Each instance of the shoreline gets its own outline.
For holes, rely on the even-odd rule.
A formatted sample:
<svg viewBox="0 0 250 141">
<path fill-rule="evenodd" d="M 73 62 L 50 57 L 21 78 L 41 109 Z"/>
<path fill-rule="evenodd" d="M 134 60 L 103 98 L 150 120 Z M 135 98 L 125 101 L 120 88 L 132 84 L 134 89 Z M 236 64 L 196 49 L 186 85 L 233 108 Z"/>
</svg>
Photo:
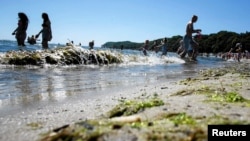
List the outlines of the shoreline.
<svg viewBox="0 0 250 141">
<path fill-rule="evenodd" d="M 138 85 L 131 89 L 125 88 L 121 90 L 110 92 L 110 95 L 101 95 L 93 99 L 82 99 L 66 100 L 64 104 L 54 105 L 47 105 L 43 107 L 37 107 L 30 111 L 27 111 L 5 116 L 0 118 L 1 128 L 0 135 L 0 140 L 23 140 L 27 141 L 40 140 L 41 136 L 40 135 L 57 128 L 67 125 L 74 125 L 74 123 L 88 120 L 103 119 L 103 115 L 105 115 L 123 100 L 138 100 L 147 99 L 152 96 L 155 95 L 163 101 L 165 105 L 149 108 L 135 115 L 140 117 L 141 121 L 149 120 L 153 120 L 161 114 L 185 113 L 194 117 L 204 118 L 213 116 L 214 115 L 218 115 L 225 116 L 228 120 L 228 122 L 233 121 L 241 121 L 250 124 L 250 111 L 249 106 L 241 103 L 215 102 L 204 102 L 204 100 L 208 100 L 207 96 L 203 94 L 195 94 L 204 89 L 207 91 L 211 89 L 215 94 L 217 91 L 231 92 L 235 91 L 249 101 L 250 97 L 248 94 L 250 90 L 249 88 L 250 82 L 249 72 L 242 71 L 242 72 L 236 70 L 245 66 L 249 71 L 249 62 L 244 63 L 235 63 L 233 68 L 224 68 L 216 73 L 218 69 L 214 69 L 210 73 L 209 71 L 201 75 L 175 82 L 160 82 L 154 85 L 150 84 Z M 246 73 L 244 79 L 240 74 L 244 73 Z M 228 72 L 223 71 L 228 69 Z M 203 129 L 205 132 L 205 127 Z"/>
</svg>

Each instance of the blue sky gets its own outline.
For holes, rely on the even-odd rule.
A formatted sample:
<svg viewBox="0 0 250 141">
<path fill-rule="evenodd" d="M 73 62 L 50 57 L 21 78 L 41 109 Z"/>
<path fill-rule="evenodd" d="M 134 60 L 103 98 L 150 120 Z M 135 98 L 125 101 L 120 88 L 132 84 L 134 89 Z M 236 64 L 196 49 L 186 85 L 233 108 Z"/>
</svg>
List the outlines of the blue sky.
<svg viewBox="0 0 250 141">
<path fill-rule="evenodd" d="M 30 21 L 27 33 L 30 37 L 33 34 L 37 34 L 41 29 L 42 20 L 41 16 L 42 12 L 47 12 L 50 18 L 52 24 L 53 36 L 52 43 L 65 43 L 72 39 L 77 44 L 88 45 L 88 41 L 95 40 L 95 46 L 99 46 L 108 41 L 121 41 L 144 42 L 145 39 L 152 40 L 165 37 L 171 37 L 177 35 L 185 35 L 185 27 L 187 23 L 191 18 L 194 13 L 200 17 L 193 27 L 202 29 L 202 34 L 207 34 L 216 33 L 222 30 L 232 31 L 239 33 L 244 33 L 250 29 L 250 16 L 248 15 L 250 12 L 249 8 L 250 2 L 249 0 L 34 0 L 1 0 L 0 11 L 0 39 L 15 40 L 15 37 L 11 34 L 16 27 L 18 18 L 17 13 L 22 12 L 26 13 Z"/>
</svg>

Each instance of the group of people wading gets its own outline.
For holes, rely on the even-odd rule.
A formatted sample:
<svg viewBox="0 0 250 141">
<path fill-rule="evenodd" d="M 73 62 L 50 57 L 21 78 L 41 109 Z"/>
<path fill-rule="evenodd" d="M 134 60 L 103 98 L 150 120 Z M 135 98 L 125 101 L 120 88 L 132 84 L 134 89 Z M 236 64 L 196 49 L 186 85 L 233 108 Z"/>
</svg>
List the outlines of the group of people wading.
<svg viewBox="0 0 250 141">
<path fill-rule="evenodd" d="M 180 40 L 180 46 L 177 51 L 178 55 L 182 58 L 185 58 L 187 54 L 189 58 L 189 59 L 193 61 L 196 61 L 196 58 L 198 54 L 198 48 L 199 44 L 194 40 L 192 35 L 193 33 L 197 33 L 200 37 L 201 35 L 201 29 L 194 29 L 194 28 L 193 24 L 198 21 L 198 16 L 194 15 L 193 15 L 191 19 L 191 21 L 189 21 L 186 27 L 186 33 L 183 38 L 184 39 Z M 157 41 L 155 41 L 152 47 L 155 51 L 157 53 L 159 50 L 159 48 L 162 48 L 162 56 L 165 55 L 167 55 L 167 38 L 164 38 L 158 46 Z M 148 46 L 149 42 L 147 39 L 144 44 L 141 49 L 142 49 L 144 55 L 147 55 L 147 51 L 149 48 Z"/>
<path fill-rule="evenodd" d="M 200 33 L 202 29 L 194 29 L 193 24 L 198 20 L 198 16 L 194 15 L 193 16 L 190 22 L 189 21 L 186 27 L 186 33 L 180 43 L 180 46 L 177 52 L 179 54 L 181 58 L 184 58 L 188 53 L 189 58 L 192 60 L 196 60 L 198 43 L 193 39 L 192 34 L 195 33 Z M 48 42 L 51 41 L 52 37 L 51 23 L 49 17 L 47 13 L 42 13 L 43 22 L 42 24 L 42 28 L 38 34 L 34 35 L 31 36 L 33 37 L 28 37 L 28 43 L 32 44 L 36 44 L 36 41 L 40 34 L 42 34 L 42 47 L 46 49 L 48 48 Z M 26 32 L 28 28 L 29 20 L 26 14 L 21 12 L 17 14 L 19 18 L 18 23 L 18 27 L 13 31 L 12 35 L 15 35 L 17 42 L 18 46 L 25 46 L 25 40 L 27 36 Z M 159 48 L 162 48 L 162 55 L 167 55 L 167 38 L 164 38 L 160 44 L 159 46 L 156 42 L 156 40 L 152 47 L 157 53 L 159 50 Z M 149 40 L 146 40 L 142 48 L 144 56 L 145 55 L 147 55 L 147 51 L 149 48 Z M 93 41 L 89 43 L 90 49 L 93 49 L 94 43 Z"/>
<path fill-rule="evenodd" d="M 34 35 L 31 36 L 33 37 L 28 37 L 28 43 L 32 44 L 36 44 L 36 41 L 38 37 L 42 34 L 42 47 L 45 49 L 49 48 L 48 47 L 48 42 L 52 40 L 52 36 L 51 23 L 49 17 L 47 13 L 42 13 L 43 22 L 42 24 L 42 28 L 38 34 Z M 12 35 L 15 35 L 15 37 L 17 41 L 18 46 L 25 46 L 25 40 L 27 36 L 27 32 L 26 32 L 28 28 L 29 20 L 26 14 L 22 12 L 21 12 L 19 13 L 18 14 L 19 19 L 18 21 L 18 25 L 16 29 L 12 32 Z"/>
<path fill-rule="evenodd" d="M 185 58 L 188 54 L 188 58 L 192 61 L 196 61 L 196 58 L 198 54 L 198 48 L 199 44 L 195 41 L 193 37 L 193 33 L 196 33 L 200 38 L 202 29 L 194 29 L 194 23 L 198 21 L 198 16 L 194 15 L 193 15 L 191 19 L 186 26 L 186 33 L 179 43 L 180 45 L 177 51 L 177 53 L 181 58 Z M 34 35 L 31 36 L 33 37 L 28 37 L 28 43 L 32 44 L 36 44 L 38 38 L 42 33 L 42 47 L 45 49 L 49 48 L 48 47 L 48 42 L 52 40 L 52 36 L 51 23 L 49 17 L 47 13 L 42 13 L 43 22 L 42 24 L 42 28 L 38 34 Z M 29 20 L 26 14 L 22 12 L 18 13 L 19 18 L 17 27 L 12 33 L 13 36 L 14 34 L 17 41 L 18 46 L 25 46 L 25 40 L 27 36 L 26 32 L 28 28 Z M 162 56 L 167 55 L 167 46 L 168 48 L 167 42 L 167 38 L 165 37 L 161 42 L 159 45 L 156 40 L 151 48 L 151 49 L 155 50 L 156 54 L 160 49 L 161 47 L 162 51 Z M 237 54 L 237 60 L 240 61 L 242 49 L 242 45 L 238 42 L 235 47 L 236 48 L 231 48 L 231 50 L 223 57 L 228 57 L 233 52 L 231 51 L 236 50 Z M 149 44 L 149 40 L 145 40 L 144 44 L 141 48 L 144 55 L 148 55 L 147 50 L 149 50 L 150 49 Z M 90 41 L 89 44 L 90 49 L 93 49 L 94 43 L 94 41 Z"/>
</svg>

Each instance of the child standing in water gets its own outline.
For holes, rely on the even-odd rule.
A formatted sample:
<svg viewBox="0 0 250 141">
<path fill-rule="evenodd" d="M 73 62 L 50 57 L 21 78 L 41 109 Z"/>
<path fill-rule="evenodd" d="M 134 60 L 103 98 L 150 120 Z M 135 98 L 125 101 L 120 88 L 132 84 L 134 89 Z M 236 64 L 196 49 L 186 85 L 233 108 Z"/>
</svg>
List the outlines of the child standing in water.
<svg viewBox="0 0 250 141">
<path fill-rule="evenodd" d="M 161 56 L 166 56 L 167 54 L 167 50 L 168 52 L 167 47 L 167 38 L 166 37 L 160 42 L 162 43 L 154 48 L 158 49 L 161 48 L 162 49 L 162 53 Z"/>
<path fill-rule="evenodd" d="M 156 54 L 157 52 L 158 54 L 159 48 L 157 47 L 158 45 L 158 43 L 156 39 L 153 44 L 150 49 L 150 50 L 154 50 Z"/>
</svg>

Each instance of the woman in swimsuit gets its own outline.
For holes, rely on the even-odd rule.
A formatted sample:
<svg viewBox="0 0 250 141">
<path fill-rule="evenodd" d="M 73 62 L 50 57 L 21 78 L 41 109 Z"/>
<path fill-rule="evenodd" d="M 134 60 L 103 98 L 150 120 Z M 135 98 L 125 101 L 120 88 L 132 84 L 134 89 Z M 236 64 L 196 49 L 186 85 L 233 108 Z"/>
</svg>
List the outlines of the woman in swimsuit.
<svg viewBox="0 0 250 141">
<path fill-rule="evenodd" d="M 12 35 L 15 35 L 16 41 L 17 39 L 18 46 L 25 46 L 25 40 L 27 35 L 26 31 L 28 27 L 29 20 L 25 13 L 19 12 L 21 13 L 18 13 L 19 20 L 18 21 L 18 27 L 13 31 Z"/>
</svg>

